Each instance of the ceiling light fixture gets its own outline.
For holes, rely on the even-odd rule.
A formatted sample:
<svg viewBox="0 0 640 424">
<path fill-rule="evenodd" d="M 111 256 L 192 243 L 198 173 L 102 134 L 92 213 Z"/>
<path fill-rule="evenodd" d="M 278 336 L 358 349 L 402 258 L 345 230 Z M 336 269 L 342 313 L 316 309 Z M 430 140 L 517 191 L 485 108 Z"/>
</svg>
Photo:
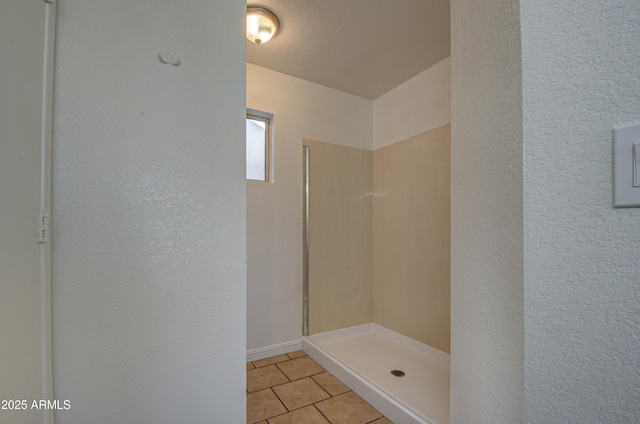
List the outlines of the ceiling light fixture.
<svg viewBox="0 0 640 424">
<path fill-rule="evenodd" d="M 247 39 L 258 45 L 268 42 L 278 32 L 280 25 L 279 20 L 275 14 L 269 10 L 265 8 L 257 6 L 247 6 L 246 31 L 246 35 Z"/>
</svg>

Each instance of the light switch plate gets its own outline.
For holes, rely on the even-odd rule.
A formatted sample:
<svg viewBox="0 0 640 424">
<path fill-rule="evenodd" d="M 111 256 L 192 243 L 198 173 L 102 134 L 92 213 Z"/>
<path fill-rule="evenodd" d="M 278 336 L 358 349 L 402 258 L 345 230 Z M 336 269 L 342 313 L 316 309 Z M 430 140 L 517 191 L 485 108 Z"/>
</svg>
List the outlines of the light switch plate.
<svg viewBox="0 0 640 424">
<path fill-rule="evenodd" d="M 636 177 L 640 171 L 638 168 L 638 157 L 634 157 L 640 153 L 637 144 L 634 149 L 634 143 L 640 142 L 640 124 L 628 126 L 614 129 L 614 152 L 613 165 L 614 185 L 613 206 L 617 208 L 622 207 L 640 207 L 640 187 L 634 185 Z"/>
</svg>

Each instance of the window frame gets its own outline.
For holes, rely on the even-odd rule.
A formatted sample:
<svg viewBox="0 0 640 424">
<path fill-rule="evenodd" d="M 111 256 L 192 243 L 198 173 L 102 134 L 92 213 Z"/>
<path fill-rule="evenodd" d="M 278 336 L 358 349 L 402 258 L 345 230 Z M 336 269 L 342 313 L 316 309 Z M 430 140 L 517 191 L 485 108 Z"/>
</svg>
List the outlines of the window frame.
<svg viewBox="0 0 640 424">
<path fill-rule="evenodd" d="M 265 179 L 251 179 L 246 177 L 246 171 L 245 174 L 245 178 L 247 181 L 262 182 L 273 182 L 272 144 L 273 136 L 273 122 L 274 114 L 254 109 L 247 108 L 245 121 L 249 119 L 261 121 L 265 123 Z M 246 148 L 247 140 L 245 135 L 245 150 Z M 245 162 L 247 154 L 245 151 Z"/>
</svg>

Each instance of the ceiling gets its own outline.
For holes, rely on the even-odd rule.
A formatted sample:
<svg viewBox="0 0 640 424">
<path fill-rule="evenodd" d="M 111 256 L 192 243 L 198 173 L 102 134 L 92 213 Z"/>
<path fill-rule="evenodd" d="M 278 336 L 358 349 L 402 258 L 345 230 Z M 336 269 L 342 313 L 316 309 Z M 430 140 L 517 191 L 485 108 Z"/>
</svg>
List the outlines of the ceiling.
<svg viewBox="0 0 640 424">
<path fill-rule="evenodd" d="M 247 5 L 258 5 L 270 9 L 279 17 L 281 24 L 280 32 L 269 42 L 259 46 L 247 41 L 247 62 L 372 100 L 387 92 L 450 55 L 450 27 L 449 0 L 249 0 Z"/>
</svg>

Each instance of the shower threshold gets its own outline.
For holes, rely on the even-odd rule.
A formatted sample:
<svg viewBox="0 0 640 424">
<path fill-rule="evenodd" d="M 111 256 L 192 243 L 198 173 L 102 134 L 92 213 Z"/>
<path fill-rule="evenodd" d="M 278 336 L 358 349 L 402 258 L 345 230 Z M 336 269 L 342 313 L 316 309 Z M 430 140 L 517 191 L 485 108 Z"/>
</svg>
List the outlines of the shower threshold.
<svg viewBox="0 0 640 424">
<path fill-rule="evenodd" d="M 322 366 L 339 379 L 393 422 L 413 424 L 449 424 L 449 355 L 443 352 L 373 323 L 370 323 L 304 337 L 302 341 L 303 350 Z"/>
</svg>

